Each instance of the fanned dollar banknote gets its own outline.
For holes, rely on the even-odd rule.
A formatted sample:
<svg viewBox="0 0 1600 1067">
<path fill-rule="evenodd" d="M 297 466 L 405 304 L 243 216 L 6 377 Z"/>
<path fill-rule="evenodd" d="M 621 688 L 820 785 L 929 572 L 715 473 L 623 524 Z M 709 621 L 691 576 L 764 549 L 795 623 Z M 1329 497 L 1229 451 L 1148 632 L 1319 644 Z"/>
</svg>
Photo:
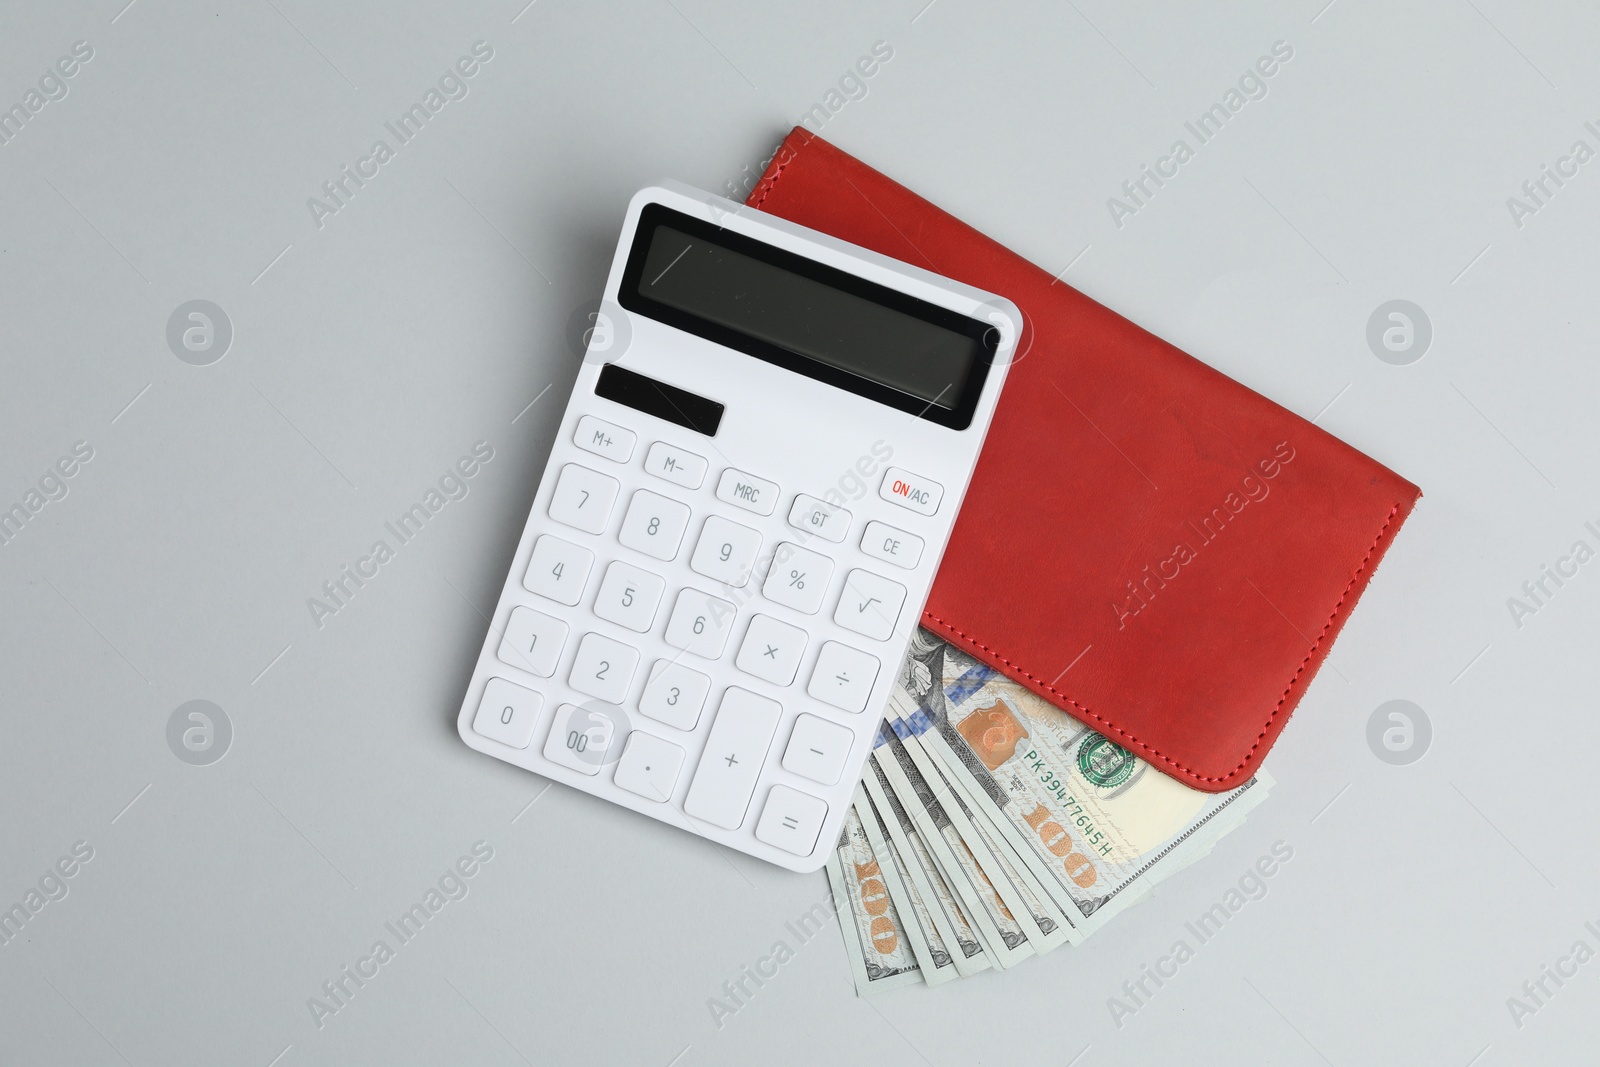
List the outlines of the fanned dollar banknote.
<svg viewBox="0 0 1600 1067">
<path fill-rule="evenodd" d="M 930 633 L 918 630 L 900 673 L 864 776 L 828 870 L 859 994 L 920 981 L 937 984 L 993 967 L 1007 968 L 1066 943 L 1078 943 L 1158 883 L 1203 856 L 1264 799 L 1272 781 L 1263 771 L 1235 790 L 1219 794 L 1202 793 L 1160 773 L 1126 749 Z"/>
<path fill-rule="evenodd" d="M 857 991 L 862 995 L 920 980 L 920 972 L 897 910 L 854 806 L 848 813 L 833 855 L 829 857 L 826 869 L 841 928 L 844 930 Z"/>
</svg>

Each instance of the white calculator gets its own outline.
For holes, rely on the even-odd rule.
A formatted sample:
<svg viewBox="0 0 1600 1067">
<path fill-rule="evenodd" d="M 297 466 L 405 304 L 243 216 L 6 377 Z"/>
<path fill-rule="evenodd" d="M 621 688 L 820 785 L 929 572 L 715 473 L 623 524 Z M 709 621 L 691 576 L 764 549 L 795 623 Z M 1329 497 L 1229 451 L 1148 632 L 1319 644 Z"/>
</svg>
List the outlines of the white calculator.
<svg viewBox="0 0 1600 1067">
<path fill-rule="evenodd" d="M 817 870 L 835 841 L 971 476 L 1021 328 L 1020 314 L 1008 301 L 693 188 L 669 183 L 639 191 L 629 206 L 594 331 L 458 718 L 459 736 L 476 750 L 794 871 Z"/>
</svg>

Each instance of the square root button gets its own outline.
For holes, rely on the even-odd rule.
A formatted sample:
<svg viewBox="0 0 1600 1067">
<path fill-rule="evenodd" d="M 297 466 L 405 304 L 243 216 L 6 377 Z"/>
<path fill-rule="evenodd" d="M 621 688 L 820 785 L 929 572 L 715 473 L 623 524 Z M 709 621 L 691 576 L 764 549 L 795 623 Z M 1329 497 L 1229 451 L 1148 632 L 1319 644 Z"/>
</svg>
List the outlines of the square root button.
<svg viewBox="0 0 1600 1067">
<path fill-rule="evenodd" d="M 774 785 L 770 793 L 755 831 L 757 839 L 798 856 L 809 856 L 814 850 L 820 829 L 827 815 L 828 807 L 824 801 L 783 785 Z"/>
</svg>

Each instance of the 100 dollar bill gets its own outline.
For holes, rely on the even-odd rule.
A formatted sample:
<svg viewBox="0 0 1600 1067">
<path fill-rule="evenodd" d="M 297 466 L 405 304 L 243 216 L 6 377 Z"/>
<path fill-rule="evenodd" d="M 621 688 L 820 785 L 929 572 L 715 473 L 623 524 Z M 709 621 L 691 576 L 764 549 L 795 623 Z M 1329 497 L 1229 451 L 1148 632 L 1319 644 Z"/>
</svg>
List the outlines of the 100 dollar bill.
<svg viewBox="0 0 1600 1067">
<path fill-rule="evenodd" d="M 890 706 L 894 731 L 939 760 L 949 784 L 1012 844 L 1048 894 L 1085 933 L 1096 928 L 1152 882 L 1183 865 L 1191 853 L 1204 851 L 1266 795 L 1270 780 L 1263 772 L 1237 789 L 1219 795 L 1200 792 L 1158 772 L 1124 748 L 1069 717 L 1032 692 L 925 631 L 918 630 Z"/>
<path fill-rule="evenodd" d="M 844 935 L 857 993 L 862 996 L 921 980 L 921 972 L 905 933 L 903 923 L 881 875 L 880 868 L 855 808 L 849 809 L 834 852 L 825 866 Z"/>
</svg>

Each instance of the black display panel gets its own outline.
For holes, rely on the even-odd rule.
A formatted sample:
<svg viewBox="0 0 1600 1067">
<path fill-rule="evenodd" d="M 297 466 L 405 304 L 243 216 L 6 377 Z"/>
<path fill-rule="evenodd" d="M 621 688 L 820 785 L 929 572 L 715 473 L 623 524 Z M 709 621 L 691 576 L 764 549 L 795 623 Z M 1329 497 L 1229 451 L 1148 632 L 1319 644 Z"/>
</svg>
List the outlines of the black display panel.
<svg viewBox="0 0 1600 1067">
<path fill-rule="evenodd" d="M 720 403 L 616 365 L 607 363 L 601 370 L 595 386 L 596 395 L 708 436 L 716 435 L 725 406 Z"/>
<path fill-rule="evenodd" d="M 951 428 L 964 429 L 970 422 L 998 344 L 998 331 L 986 323 L 659 205 L 644 208 L 622 283 L 619 303 L 625 308 L 753 356 Z"/>
</svg>

